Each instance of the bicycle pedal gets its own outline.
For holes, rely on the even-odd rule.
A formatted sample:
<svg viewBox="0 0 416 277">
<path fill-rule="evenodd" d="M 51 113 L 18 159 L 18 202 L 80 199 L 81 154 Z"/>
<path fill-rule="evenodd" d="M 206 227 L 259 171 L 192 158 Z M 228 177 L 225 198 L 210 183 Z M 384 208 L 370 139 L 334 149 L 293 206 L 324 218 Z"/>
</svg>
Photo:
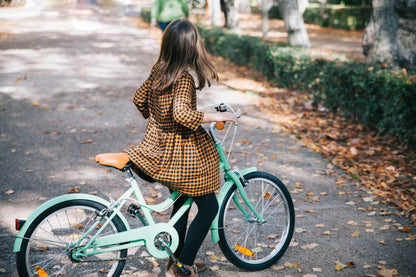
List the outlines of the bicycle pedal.
<svg viewBox="0 0 416 277">
<path fill-rule="evenodd" d="M 191 271 L 185 266 L 180 262 L 178 261 L 177 260 L 176 265 L 181 271 L 181 272 L 187 276 L 191 275 Z"/>
</svg>

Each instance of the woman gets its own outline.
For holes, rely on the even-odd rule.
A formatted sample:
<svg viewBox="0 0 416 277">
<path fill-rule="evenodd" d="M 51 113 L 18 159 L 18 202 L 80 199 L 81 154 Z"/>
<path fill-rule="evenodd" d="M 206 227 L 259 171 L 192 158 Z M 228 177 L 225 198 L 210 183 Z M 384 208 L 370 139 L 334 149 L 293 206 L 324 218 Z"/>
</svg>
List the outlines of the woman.
<svg viewBox="0 0 416 277">
<path fill-rule="evenodd" d="M 206 84 L 210 85 L 210 79 L 218 80 L 218 75 L 209 60 L 204 46 L 194 25 L 185 19 L 178 19 L 169 24 L 163 34 L 159 57 L 148 78 L 136 92 L 133 101 L 143 116 L 148 119 L 147 127 L 144 139 L 139 146 L 124 151 L 134 164 L 133 169 L 141 176 L 147 176 L 165 185 L 172 191 L 179 191 L 182 195 L 174 204 L 172 216 L 190 196 L 198 206 L 198 211 L 185 236 L 189 210 L 175 225 L 180 241 L 178 248 L 174 253 L 179 262 L 175 265 L 170 261 L 167 267 L 167 276 L 198 276 L 194 264 L 196 255 L 203 241 L 218 210 L 218 205 L 215 192 L 219 187 L 220 182 L 219 167 L 219 157 L 212 140 L 200 124 L 218 121 L 237 121 L 235 115 L 227 112 L 221 113 L 204 113 L 196 110 L 196 89 L 201 90 Z M 197 78 L 198 87 L 195 83 L 190 71 L 194 72 Z M 188 269 L 192 275 L 186 275 Z"/>
</svg>

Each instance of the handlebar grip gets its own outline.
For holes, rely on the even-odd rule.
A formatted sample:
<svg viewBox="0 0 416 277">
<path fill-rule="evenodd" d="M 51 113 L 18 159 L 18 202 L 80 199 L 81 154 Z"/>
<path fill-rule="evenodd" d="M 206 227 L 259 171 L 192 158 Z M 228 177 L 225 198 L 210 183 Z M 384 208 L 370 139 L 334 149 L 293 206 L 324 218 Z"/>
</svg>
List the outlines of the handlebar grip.
<svg viewBox="0 0 416 277">
<path fill-rule="evenodd" d="M 216 122 L 216 125 L 215 125 L 218 130 L 220 130 L 224 129 L 225 125 L 225 121 L 219 121 L 221 122 Z"/>
</svg>

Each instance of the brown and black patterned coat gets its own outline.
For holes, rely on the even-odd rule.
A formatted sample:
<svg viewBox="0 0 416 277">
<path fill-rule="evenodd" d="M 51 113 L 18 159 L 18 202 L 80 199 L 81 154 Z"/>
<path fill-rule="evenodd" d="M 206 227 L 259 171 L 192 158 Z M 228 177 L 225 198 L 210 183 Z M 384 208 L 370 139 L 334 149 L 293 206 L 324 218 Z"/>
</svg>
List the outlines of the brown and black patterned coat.
<svg viewBox="0 0 416 277">
<path fill-rule="evenodd" d="M 157 71 L 154 66 L 149 77 L 136 92 L 133 101 L 140 112 L 148 121 L 144 139 L 137 147 L 124 150 L 128 155 L 130 159 L 138 168 L 151 177 L 171 189 L 192 197 L 204 195 L 216 191 L 219 187 L 219 157 L 211 138 L 201 125 L 204 116 L 202 112 L 196 110 L 196 93 L 194 79 L 188 72 L 184 71 L 169 91 L 159 92 L 152 89 L 154 79 Z"/>
</svg>

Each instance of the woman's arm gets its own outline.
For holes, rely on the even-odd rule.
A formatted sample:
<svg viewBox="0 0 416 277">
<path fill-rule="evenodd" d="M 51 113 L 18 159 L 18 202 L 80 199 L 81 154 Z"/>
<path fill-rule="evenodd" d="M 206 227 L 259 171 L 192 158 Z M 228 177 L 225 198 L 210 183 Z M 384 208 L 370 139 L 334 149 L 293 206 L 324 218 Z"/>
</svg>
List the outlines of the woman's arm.
<svg viewBox="0 0 416 277">
<path fill-rule="evenodd" d="M 155 67 L 153 67 L 151 72 L 147 80 L 137 89 L 133 98 L 133 102 L 140 112 L 145 119 L 149 118 L 148 100 L 148 96 L 149 94 L 152 90 L 152 86 L 154 78 L 155 71 Z"/>
<path fill-rule="evenodd" d="M 197 130 L 202 122 L 204 115 L 202 112 L 192 109 L 192 95 L 195 91 L 194 83 L 191 75 L 187 74 L 182 74 L 173 87 L 174 96 L 173 105 L 173 117 L 176 122 L 182 125 L 195 131 Z"/>
<path fill-rule="evenodd" d="M 227 112 L 219 112 L 217 113 L 204 113 L 204 116 L 202 122 L 203 123 L 217 122 L 224 121 L 231 121 L 236 123 L 237 122 L 237 118 L 233 113 Z"/>
</svg>

